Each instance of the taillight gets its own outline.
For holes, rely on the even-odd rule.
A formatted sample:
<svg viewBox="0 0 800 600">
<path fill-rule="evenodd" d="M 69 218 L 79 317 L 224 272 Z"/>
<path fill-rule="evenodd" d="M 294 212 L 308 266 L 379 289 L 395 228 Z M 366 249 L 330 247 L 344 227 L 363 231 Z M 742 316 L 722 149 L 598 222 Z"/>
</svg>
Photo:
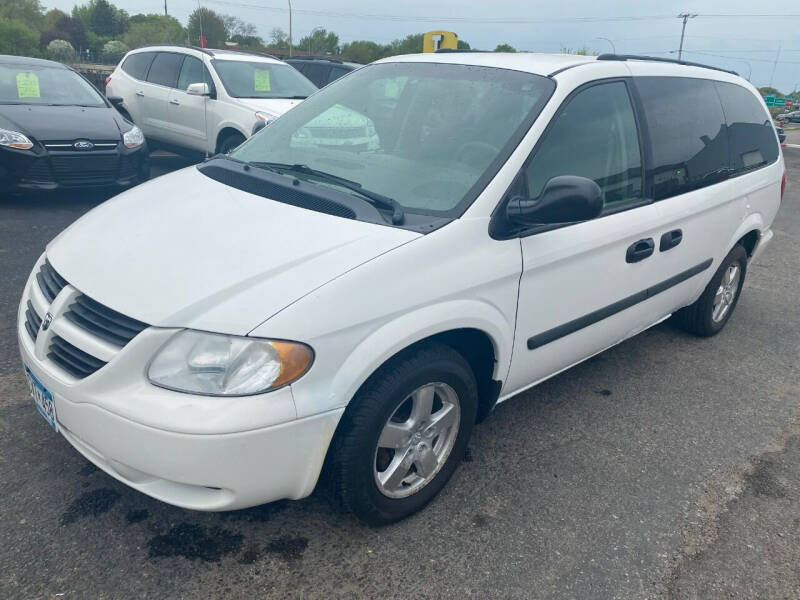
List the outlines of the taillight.
<svg viewBox="0 0 800 600">
<path fill-rule="evenodd" d="M 105 80 L 105 87 L 106 85 L 107 87 L 111 80 L 111 76 L 107 76 Z"/>
<path fill-rule="evenodd" d="M 786 171 L 785 170 L 782 177 L 781 186 L 781 193 L 780 197 L 781 201 L 782 202 L 784 195 L 785 190 L 787 181 Z"/>
</svg>

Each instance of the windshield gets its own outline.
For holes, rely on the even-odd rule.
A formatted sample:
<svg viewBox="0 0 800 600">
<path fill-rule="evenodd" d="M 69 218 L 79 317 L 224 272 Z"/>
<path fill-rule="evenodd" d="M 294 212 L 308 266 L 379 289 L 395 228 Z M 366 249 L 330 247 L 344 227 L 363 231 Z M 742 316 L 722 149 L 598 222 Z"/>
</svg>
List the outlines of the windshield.
<svg viewBox="0 0 800 600">
<path fill-rule="evenodd" d="M 231 154 L 236 159 L 253 163 L 299 164 L 358 183 L 365 189 L 391 198 L 409 211 L 440 216 L 458 215 L 472 201 L 496 172 L 530 126 L 554 89 L 553 80 L 533 74 L 496 68 L 434 63 L 399 62 L 377 64 L 360 69 L 328 86 L 278 119 Z"/>
<path fill-rule="evenodd" d="M 289 65 L 254 61 L 239 61 L 214 59 L 212 62 L 228 94 L 233 97 L 240 98 L 304 98 L 316 92 L 317 88 L 294 68 Z"/>
<path fill-rule="evenodd" d="M 91 84 L 76 73 L 68 69 L 55 67 L 26 65 L 0 64 L 0 104 L 61 105 L 106 106 L 102 97 Z"/>
</svg>

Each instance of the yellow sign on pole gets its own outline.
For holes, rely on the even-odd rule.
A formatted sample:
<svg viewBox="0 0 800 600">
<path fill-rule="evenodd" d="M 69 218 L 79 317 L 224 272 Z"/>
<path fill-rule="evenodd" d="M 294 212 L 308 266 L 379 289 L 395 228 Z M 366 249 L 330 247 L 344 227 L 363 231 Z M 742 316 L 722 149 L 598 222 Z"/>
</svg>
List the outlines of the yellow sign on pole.
<svg viewBox="0 0 800 600">
<path fill-rule="evenodd" d="M 433 53 L 440 49 L 447 49 L 456 50 L 458 47 L 458 37 L 456 33 L 448 31 L 431 31 L 424 34 L 423 41 L 423 53 Z"/>
</svg>

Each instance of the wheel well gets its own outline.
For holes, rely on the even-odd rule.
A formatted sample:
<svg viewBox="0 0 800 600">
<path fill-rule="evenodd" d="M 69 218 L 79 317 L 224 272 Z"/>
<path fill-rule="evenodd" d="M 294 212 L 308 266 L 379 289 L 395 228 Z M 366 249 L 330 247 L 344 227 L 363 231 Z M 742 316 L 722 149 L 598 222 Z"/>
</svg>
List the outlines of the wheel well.
<svg viewBox="0 0 800 600">
<path fill-rule="evenodd" d="M 223 140 L 229 136 L 233 134 L 239 135 L 245 139 L 248 138 L 242 132 L 235 128 L 231 127 L 227 127 L 222 129 L 219 133 L 217 137 L 215 148 L 217 152 L 219 151 Z"/>
<path fill-rule="evenodd" d="M 759 239 L 759 234 L 758 230 L 752 230 L 743 236 L 737 243 L 742 246 L 743 246 L 747 253 L 748 257 L 752 256 Z"/>
</svg>

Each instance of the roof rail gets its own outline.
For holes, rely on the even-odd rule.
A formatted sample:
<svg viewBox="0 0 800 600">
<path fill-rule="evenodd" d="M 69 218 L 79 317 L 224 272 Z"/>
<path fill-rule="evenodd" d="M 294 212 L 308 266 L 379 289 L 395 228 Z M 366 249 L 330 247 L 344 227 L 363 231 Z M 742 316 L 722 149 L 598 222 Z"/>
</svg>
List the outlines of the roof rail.
<svg viewBox="0 0 800 600">
<path fill-rule="evenodd" d="M 312 60 L 327 61 L 331 62 L 340 63 L 344 62 L 342 59 L 331 56 L 321 56 L 315 55 L 309 56 L 295 55 L 289 58 L 292 60 Z"/>
<path fill-rule="evenodd" d="M 597 60 L 604 60 L 621 61 L 634 60 L 660 62 L 678 64 L 686 66 L 694 66 L 724 72 L 738 76 L 739 74 L 734 71 L 700 63 L 661 57 L 656 57 L 641 55 L 634 55 L 606 53 L 597 56 Z"/>
</svg>

